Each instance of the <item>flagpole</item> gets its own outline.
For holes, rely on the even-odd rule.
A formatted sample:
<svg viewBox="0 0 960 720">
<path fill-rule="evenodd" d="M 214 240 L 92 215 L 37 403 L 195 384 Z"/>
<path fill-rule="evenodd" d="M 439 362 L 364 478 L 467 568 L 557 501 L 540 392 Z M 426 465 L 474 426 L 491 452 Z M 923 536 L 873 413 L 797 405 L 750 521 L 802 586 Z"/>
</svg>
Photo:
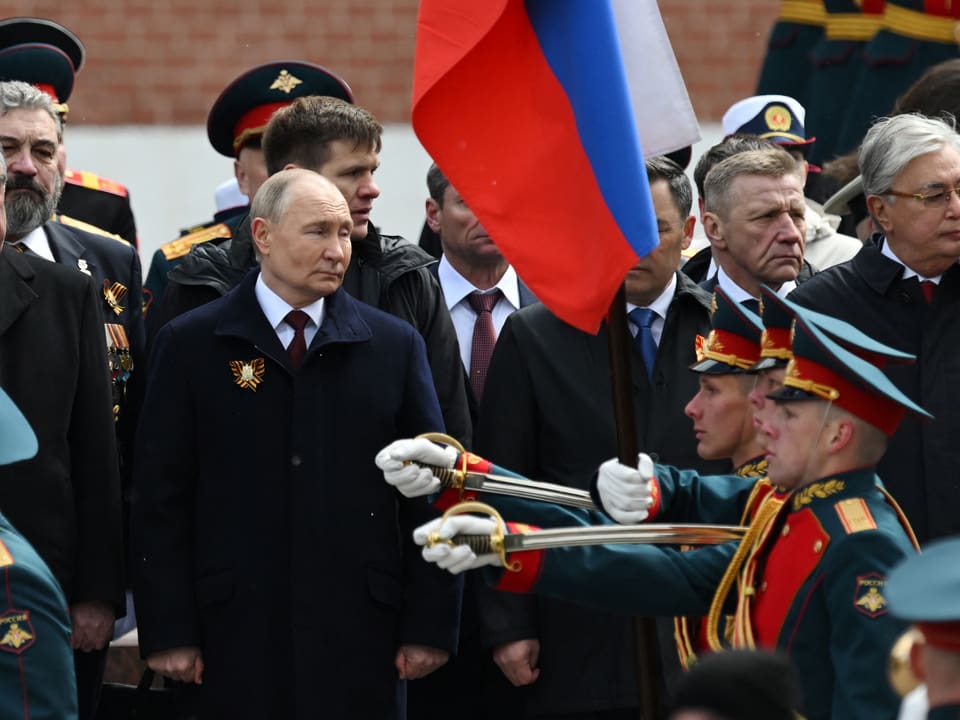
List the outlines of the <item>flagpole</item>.
<svg viewBox="0 0 960 720">
<path fill-rule="evenodd" d="M 627 326 L 625 286 L 621 284 L 611 305 L 608 315 L 608 342 L 612 380 L 612 388 L 619 462 L 635 468 L 639 452 L 633 398 L 630 336 Z M 656 671 L 659 666 L 656 622 L 647 617 L 634 617 L 636 672 L 640 695 L 641 719 L 646 720 L 661 719 L 660 686 Z"/>
</svg>

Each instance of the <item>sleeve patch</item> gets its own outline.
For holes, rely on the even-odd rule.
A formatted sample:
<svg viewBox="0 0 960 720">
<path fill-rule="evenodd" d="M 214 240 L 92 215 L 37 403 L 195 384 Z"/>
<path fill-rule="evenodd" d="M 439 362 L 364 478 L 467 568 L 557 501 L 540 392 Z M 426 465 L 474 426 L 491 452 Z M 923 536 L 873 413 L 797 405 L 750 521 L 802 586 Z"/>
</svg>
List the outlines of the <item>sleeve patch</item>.
<svg viewBox="0 0 960 720">
<path fill-rule="evenodd" d="M 865 501 L 861 498 L 851 498 L 837 502 L 835 509 L 847 534 L 874 529 L 878 527 Z"/>
<path fill-rule="evenodd" d="M 36 639 L 35 631 L 30 620 L 30 611 L 13 609 L 0 615 L 0 651 L 7 652 L 20 655 L 33 645 Z"/>
<path fill-rule="evenodd" d="M 870 573 L 856 578 L 856 586 L 853 600 L 854 608 L 859 612 L 871 618 L 875 618 L 887 613 L 887 602 L 883 594 L 887 578 L 877 573 Z"/>
</svg>

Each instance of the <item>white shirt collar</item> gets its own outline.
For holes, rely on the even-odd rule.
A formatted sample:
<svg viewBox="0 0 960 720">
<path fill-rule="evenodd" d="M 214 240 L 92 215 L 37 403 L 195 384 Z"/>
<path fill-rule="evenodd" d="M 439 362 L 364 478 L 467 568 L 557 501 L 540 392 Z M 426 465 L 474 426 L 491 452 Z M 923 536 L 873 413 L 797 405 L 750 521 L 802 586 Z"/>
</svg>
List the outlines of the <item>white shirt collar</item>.
<svg viewBox="0 0 960 720">
<path fill-rule="evenodd" d="M 24 238 L 17 242 L 32 251 L 35 254 L 51 262 L 56 262 L 54 257 L 42 225 L 29 232 Z"/>
<path fill-rule="evenodd" d="M 308 305 L 300 308 L 294 308 L 269 288 L 263 279 L 262 274 L 258 274 L 255 289 L 255 297 L 274 331 L 279 329 L 286 316 L 291 310 L 298 309 L 306 313 L 313 324 L 313 328 L 318 329 L 322 323 L 324 312 L 324 298 L 319 299 Z"/>
<path fill-rule="evenodd" d="M 438 276 L 448 310 L 451 310 L 473 292 L 490 292 L 490 290 L 483 291 L 475 287 L 450 264 L 446 257 L 442 255 L 438 268 Z M 519 285 L 517 274 L 513 267 L 509 265 L 506 271 L 495 286 L 501 290 L 503 297 L 516 309 L 520 308 Z"/>
<path fill-rule="evenodd" d="M 758 300 L 751 295 L 737 284 L 726 272 L 721 266 L 717 275 L 717 287 L 724 291 L 731 300 L 736 303 L 742 303 L 748 300 Z M 796 281 L 789 281 L 782 284 L 775 294 L 781 297 L 785 297 L 797 287 Z"/>
<path fill-rule="evenodd" d="M 881 254 L 897 263 L 904 268 L 902 279 L 906 280 L 913 277 L 918 277 L 920 281 L 931 281 L 938 285 L 941 279 L 942 275 L 928 278 L 921 276 L 909 267 L 904 264 L 894 252 L 890 246 L 888 240 L 884 237 L 881 246 Z"/>
</svg>

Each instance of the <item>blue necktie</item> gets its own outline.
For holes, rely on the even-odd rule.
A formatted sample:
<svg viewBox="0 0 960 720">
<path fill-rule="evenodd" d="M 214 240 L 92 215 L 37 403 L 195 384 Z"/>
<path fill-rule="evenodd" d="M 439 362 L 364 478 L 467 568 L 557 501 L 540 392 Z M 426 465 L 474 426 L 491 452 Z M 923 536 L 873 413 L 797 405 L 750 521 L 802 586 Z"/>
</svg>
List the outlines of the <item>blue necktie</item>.
<svg viewBox="0 0 960 720">
<path fill-rule="evenodd" d="M 651 380 L 656 357 L 657 345 L 652 332 L 652 324 L 658 315 L 650 308 L 635 308 L 629 312 L 630 319 L 638 327 L 638 332 L 634 338 L 634 342 L 644 361 L 648 376 Z"/>
</svg>

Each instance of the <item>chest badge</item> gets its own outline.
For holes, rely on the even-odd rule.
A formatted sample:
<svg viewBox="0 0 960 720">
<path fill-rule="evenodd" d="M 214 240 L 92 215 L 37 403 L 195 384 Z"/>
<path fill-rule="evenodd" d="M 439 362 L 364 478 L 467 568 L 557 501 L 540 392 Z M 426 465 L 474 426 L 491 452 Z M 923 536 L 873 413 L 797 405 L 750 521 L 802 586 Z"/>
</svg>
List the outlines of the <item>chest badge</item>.
<svg viewBox="0 0 960 720">
<path fill-rule="evenodd" d="M 887 602 L 883 594 L 887 578 L 876 573 L 856 577 L 856 589 L 854 595 L 854 606 L 857 611 L 872 618 L 887 614 Z"/>
<path fill-rule="evenodd" d="M 118 317 L 124 311 L 124 307 L 120 303 L 128 291 L 126 286 L 118 282 L 112 282 L 108 279 L 104 279 L 103 284 L 103 294 L 107 303 Z"/>
<path fill-rule="evenodd" d="M 248 389 L 255 392 L 259 384 L 263 381 L 263 377 L 265 370 L 265 362 L 264 358 L 256 358 L 249 361 L 243 361 L 237 360 L 229 361 L 229 365 L 233 375 L 235 384 L 244 389 Z"/>
<path fill-rule="evenodd" d="M 77 259 L 78 269 L 89 276 L 92 274 L 88 267 L 88 263 L 84 258 Z"/>
</svg>

